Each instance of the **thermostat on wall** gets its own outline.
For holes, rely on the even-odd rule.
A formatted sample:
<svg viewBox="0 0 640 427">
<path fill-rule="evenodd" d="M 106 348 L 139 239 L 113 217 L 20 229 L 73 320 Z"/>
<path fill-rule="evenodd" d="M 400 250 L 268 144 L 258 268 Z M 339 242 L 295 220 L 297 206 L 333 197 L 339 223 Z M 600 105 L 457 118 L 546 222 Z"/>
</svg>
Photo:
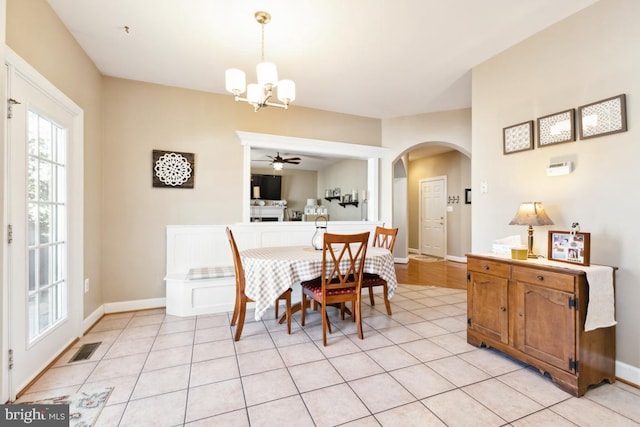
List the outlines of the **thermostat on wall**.
<svg viewBox="0 0 640 427">
<path fill-rule="evenodd" d="M 572 169 L 572 162 L 568 161 L 564 161 L 566 162 L 562 162 L 554 163 L 550 164 L 546 171 L 547 176 L 554 176 L 565 175 L 571 173 Z"/>
</svg>

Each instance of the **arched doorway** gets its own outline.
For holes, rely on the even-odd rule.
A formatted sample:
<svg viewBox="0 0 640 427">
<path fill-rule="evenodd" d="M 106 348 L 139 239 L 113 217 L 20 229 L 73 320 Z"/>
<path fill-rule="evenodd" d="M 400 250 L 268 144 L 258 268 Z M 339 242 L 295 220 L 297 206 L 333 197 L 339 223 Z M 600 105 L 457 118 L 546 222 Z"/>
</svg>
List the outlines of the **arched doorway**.
<svg viewBox="0 0 640 427">
<path fill-rule="evenodd" d="M 446 247 L 445 258 L 457 261 L 464 261 L 466 253 L 470 251 L 471 231 L 471 205 L 465 195 L 470 195 L 471 187 L 471 164 L 469 155 L 460 151 L 456 145 L 438 141 L 419 143 L 408 148 L 393 161 L 393 211 L 394 225 L 407 232 L 399 234 L 399 240 L 396 244 L 396 258 L 408 257 L 410 253 L 421 253 L 420 230 L 421 211 L 420 180 L 445 176 L 447 185 L 444 197 L 444 215 Z M 402 255 L 398 248 L 406 248 L 406 253 Z"/>
</svg>

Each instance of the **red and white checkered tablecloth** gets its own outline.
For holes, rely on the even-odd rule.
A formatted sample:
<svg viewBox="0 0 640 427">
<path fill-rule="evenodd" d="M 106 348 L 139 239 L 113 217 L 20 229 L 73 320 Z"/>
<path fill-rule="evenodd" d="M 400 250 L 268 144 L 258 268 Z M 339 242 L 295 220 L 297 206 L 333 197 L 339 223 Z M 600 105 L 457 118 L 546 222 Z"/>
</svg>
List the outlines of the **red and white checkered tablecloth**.
<svg viewBox="0 0 640 427">
<path fill-rule="evenodd" d="M 320 276 L 322 269 L 322 250 L 318 251 L 308 246 L 287 247 L 267 247 L 244 250 L 240 252 L 242 262 L 245 274 L 246 287 L 245 294 L 256 302 L 255 319 L 259 320 L 269 307 L 273 306 L 277 297 L 295 283 L 312 279 Z M 388 284 L 388 298 L 392 297 L 397 286 L 393 254 L 389 250 L 377 247 L 368 247 L 365 260 L 364 272 L 380 275 Z"/>
</svg>

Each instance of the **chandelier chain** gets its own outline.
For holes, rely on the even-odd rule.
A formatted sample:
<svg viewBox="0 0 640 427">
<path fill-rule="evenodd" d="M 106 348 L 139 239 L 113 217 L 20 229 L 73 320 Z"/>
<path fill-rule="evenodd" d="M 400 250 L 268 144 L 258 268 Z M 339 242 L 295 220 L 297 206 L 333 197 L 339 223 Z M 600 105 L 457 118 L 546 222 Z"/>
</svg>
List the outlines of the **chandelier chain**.
<svg viewBox="0 0 640 427">
<path fill-rule="evenodd" d="M 264 48 L 264 44 L 265 46 L 264 40 L 265 24 L 263 23 L 261 23 L 261 62 L 263 62 L 265 61 Z"/>
</svg>

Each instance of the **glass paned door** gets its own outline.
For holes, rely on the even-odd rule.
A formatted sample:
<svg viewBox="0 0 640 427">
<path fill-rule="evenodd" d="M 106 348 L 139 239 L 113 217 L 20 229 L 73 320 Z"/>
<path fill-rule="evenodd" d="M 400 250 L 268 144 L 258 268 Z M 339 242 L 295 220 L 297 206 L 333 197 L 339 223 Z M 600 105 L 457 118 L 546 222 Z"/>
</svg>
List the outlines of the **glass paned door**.
<svg viewBox="0 0 640 427">
<path fill-rule="evenodd" d="M 66 317 L 66 248 L 65 212 L 66 204 L 66 131 L 44 116 L 34 111 L 28 111 L 28 130 L 27 153 L 28 169 L 27 180 L 28 270 L 29 278 L 28 295 L 29 343 Z"/>
<path fill-rule="evenodd" d="M 13 99 L 11 117 L 7 120 L 6 175 L 7 209 L 6 220 L 12 231 L 12 241 L 7 245 L 8 309 L 8 371 L 7 400 L 12 400 L 71 344 L 82 334 L 83 321 L 83 193 L 83 114 L 81 109 L 8 48 L 6 54 L 8 96 Z"/>
</svg>

